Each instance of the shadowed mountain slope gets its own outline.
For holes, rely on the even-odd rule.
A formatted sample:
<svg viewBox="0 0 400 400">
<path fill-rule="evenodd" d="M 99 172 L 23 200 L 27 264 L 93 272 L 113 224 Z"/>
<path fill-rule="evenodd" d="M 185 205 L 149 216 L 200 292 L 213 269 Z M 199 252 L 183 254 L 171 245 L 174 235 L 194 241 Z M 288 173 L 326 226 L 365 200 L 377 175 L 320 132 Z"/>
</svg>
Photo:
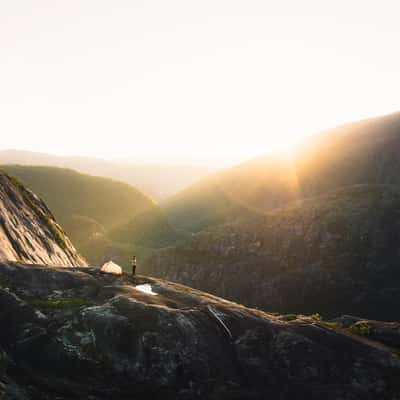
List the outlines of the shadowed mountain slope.
<svg viewBox="0 0 400 400">
<path fill-rule="evenodd" d="M 400 191 L 396 185 L 355 185 L 333 191 L 326 195 L 313 197 L 295 202 L 257 218 L 243 220 L 204 231 L 194 236 L 190 244 L 161 251 L 142 267 L 146 273 L 190 285 L 251 306 L 255 306 L 271 311 L 294 313 L 300 312 L 311 313 L 318 312 L 328 316 L 335 316 L 345 313 L 351 313 L 377 319 L 399 320 L 400 284 L 399 254 L 400 230 Z"/>
<path fill-rule="evenodd" d="M 83 266 L 87 264 L 77 252 L 64 232 L 56 222 L 53 216 L 42 200 L 33 193 L 23 187 L 19 182 L 0 171 L 0 260 L 19 261 L 62 266 Z"/>
</svg>

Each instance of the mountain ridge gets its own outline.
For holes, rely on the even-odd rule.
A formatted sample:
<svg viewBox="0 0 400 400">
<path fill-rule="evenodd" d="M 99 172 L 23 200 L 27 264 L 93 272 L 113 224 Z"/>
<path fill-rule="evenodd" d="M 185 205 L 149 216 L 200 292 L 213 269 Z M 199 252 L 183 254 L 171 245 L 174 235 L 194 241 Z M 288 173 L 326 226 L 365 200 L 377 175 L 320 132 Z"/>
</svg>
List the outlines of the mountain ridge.
<svg viewBox="0 0 400 400">
<path fill-rule="evenodd" d="M 212 225 L 227 222 L 237 217 L 237 208 L 241 207 L 262 214 L 298 199 L 317 195 L 342 186 L 367 183 L 387 183 L 400 184 L 400 161 L 398 155 L 400 151 L 400 112 L 388 115 L 345 124 L 318 134 L 310 138 L 296 150 L 287 154 L 267 155 L 258 157 L 231 168 L 205 178 L 173 196 L 161 204 L 174 227 L 192 232 L 198 232 Z M 199 214 L 197 210 L 201 210 L 202 219 L 199 224 Z"/>
<path fill-rule="evenodd" d="M 135 164 L 131 162 L 116 161 L 112 161 L 95 158 L 72 156 L 57 156 L 51 154 L 9 149 L 7 150 L 0 150 L 0 164 L 13 164 L 31 166 L 48 166 L 72 169 L 85 174 L 109 178 L 126 183 L 138 188 L 149 195 L 157 201 L 161 200 L 177 192 L 186 186 L 207 175 L 215 171 L 215 169 L 201 166 L 150 164 Z"/>
</svg>

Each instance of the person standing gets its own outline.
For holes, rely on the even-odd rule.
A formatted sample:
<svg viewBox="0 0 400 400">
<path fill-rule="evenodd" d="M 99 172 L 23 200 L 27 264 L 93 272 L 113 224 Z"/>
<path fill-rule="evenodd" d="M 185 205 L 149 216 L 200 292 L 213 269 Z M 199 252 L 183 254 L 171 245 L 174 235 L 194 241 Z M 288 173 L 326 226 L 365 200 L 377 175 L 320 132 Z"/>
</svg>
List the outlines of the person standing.
<svg viewBox="0 0 400 400">
<path fill-rule="evenodd" d="M 132 275 L 135 275 L 136 273 L 136 269 L 137 265 L 136 256 L 133 256 L 132 259 L 131 263 L 132 269 Z"/>
</svg>

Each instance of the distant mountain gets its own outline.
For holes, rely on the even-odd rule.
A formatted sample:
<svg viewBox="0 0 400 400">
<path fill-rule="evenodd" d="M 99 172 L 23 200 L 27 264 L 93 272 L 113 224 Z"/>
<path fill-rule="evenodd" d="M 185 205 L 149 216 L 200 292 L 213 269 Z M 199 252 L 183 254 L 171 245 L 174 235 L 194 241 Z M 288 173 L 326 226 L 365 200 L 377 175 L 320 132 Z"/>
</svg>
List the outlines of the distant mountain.
<svg viewBox="0 0 400 400">
<path fill-rule="evenodd" d="M 287 158 L 273 157 L 258 159 L 213 175 L 198 182 L 168 199 L 161 204 L 171 222 L 175 227 L 192 232 L 197 232 L 207 228 L 248 216 L 262 214 L 269 209 L 275 208 L 298 197 L 298 191 L 297 182 L 293 175 L 293 167 Z"/>
<path fill-rule="evenodd" d="M 176 241 L 179 235 L 170 226 L 157 205 L 147 196 L 130 185 L 109 179 L 82 174 L 71 170 L 52 167 L 41 167 L 5 165 L 1 167 L 11 175 L 16 177 L 25 185 L 43 198 L 82 254 L 87 258 L 90 263 L 98 264 L 108 259 L 112 259 L 126 266 L 131 256 L 135 254 L 142 257 L 148 254 L 153 247 L 158 247 Z"/>
<path fill-rule="evenodd" d="M 39 166 L 52 166 L 72 169 L 91 175 L 107 177 L 133 185 L 156 200 L 163 199 L 170 196 L 196 181 L 215 171 L 211 168 L 181 165 L 134 164 L 133 162 L 121 161 L 108 161 L 100 159 L 84 157 L 66 157 L 34 152 L 14 150 L 5 150 L 0 152 L 0 164 L 13 164 Z"/>
<path fill-rule="evenodd" d="M 43 201 L 33 193 L 27 189 L 17 180 L 0 171 L 0 261 L 20 261 L 28 263 L 38 263 L 56 266 L 85 266 L 86 262 L 78 253 Z"/>
<path fill-rule="evenodd" d="M 318 135 L 288 159 L 266 157 L 254 160 L 208 179 L 177 195 L 167 203 L 165 208 L 175 226 L 198 232 L 188 244 L 161 251 L 147 262 L 143 270 L 150 274 L 184 283 L 249 305 L 279 312 L 318 312 L 332 316 L 348 312 L 376 319 L 400 319 L 400 271 L 398 267 L 400 234 L 400 113 L 346 125 Z M 213 202 L 204 201 L 217 197 L 224 200 L 217 203 L 217 209 L 233 210 L 217 221 Z M 245 216 L 234 211 L 235 204 L 253 211 L 253 216 Z M 197 209 L 202 210 L 200 215 L 191 214 Z"/>
<path fill-rule="evenodd" d="M 314 195 L 322 194 L 345 185 L 362 184 L 400 184 L 400 112 L 386 116 L 365 120 L 341 126 L 322 133 L 312 138 L 302 147 L 292 154 L 285 156 L 264 156 L 206 178 L 163 202 L 163 207 L 171 221 L 176 227 L 195 232 L 222 223 L 230 222 L 238 217 L 238 208 L 251 210 L 258 213 L 263 213 L 284 205 L 294 200 Z"/>
</svg>

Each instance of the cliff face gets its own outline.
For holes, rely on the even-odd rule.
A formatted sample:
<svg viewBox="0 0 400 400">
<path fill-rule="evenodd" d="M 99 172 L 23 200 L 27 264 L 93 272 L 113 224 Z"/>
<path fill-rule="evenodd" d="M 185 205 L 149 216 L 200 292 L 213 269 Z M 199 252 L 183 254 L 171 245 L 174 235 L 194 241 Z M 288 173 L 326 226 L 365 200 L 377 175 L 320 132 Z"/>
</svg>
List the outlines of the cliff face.
<svg viewBox="0 0 400 400">
<path fill-rule="evenodd" d="M 164 281 L 137 276 L 104 274 L 92 268 L 66 269 L 0 263 L 0 398 L 29 400 L 72 399 L 221 399 L 305 399 L 348 400 L 397 399 L 400 392 L 400 360 L 395 350 L 380 343 L 357 336 L 309 317 L 286 318 L 250 309 L 183 286 Z"/>
<path fill-rule="evenodd" d="M 67 266 L 85 266 L 86 262 L 77 252 L 71 242 L 57 223 L 46 205 L 34 194 L 23 187 L 19 182 L 0 171 L 0 260 L 21 261 L 28 263 L 39 263 L 48 265 Z"/>
<path fill-rule="evenodd" d="M 396 185 L 360 185 L 340 189 L 326 195 L 303 200 L 253 220 L 247 220 L 214 228 L 196 235 L 190 244 L 165 250 L 147 261 L 141 270 L 148 274 L 186 284 L 253 307 L 259 307 L 268 311 L 291 313 L 318 313 L 332 317 L 347 313 L 378 319 L 399 320 L 400 284 L 399 253 L 400 229 L 400 191 Z"/>
</svg>

